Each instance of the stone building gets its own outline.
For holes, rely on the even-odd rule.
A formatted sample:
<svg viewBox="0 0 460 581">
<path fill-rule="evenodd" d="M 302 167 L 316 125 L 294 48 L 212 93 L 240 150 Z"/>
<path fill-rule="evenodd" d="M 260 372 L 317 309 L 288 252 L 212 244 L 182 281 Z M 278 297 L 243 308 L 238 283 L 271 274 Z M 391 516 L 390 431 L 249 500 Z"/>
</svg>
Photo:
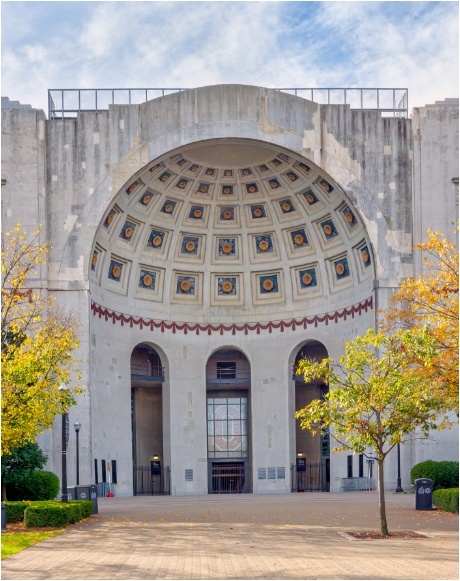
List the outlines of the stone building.
<svg viewBox="0 0 460 581">
<path fill-rule="evenodd" d="M 458 210 L 458 100 L 450 99 L 414 109 L 410 116 L 318 102 L 272 89 L 239 85 L 220 85 L 178 92 L 135 104 L 53 115 L 6 100 L 2 104 L 2 218 L 4 231 L 19 222 L 30 231 L 42 224 L 42 237 L 52 242 L 48 263 L 35 283 L 77 313 L 82 325 L 80 351 L 83 393 L 70 411 L 70 423 L 80 420 L 80 482 L 116 481 L 116 495 L 141 493 L 139 468 L 146 467 L 148 483 L 176 494 L 205 494 L 213 492 L 289 492 L 299 488 L 339 491 L 349 477 L 368 477 L 371 466 L 360 456 L 330 455 L 328 437 L 311 437 L 296 426 L 295 411 L 327 389 L 320 381 L 306 385 L 292 372 L 300 356 L 341 356 L 345 342 L 373 326 L 380 310 L 405 278 L 421 273 L 422 265 L 412 246 L 424 238 L 427 227 L 453 234 Z M 421 444 L 410 441 L 401 447 L 402 484 L 409 489 L 409 469 L 425 458 L 450 459 L 458 457 L 457 431 L 435 433 L 433 441 Z M 51 470 L 61 474 L 61 427 L 59 422 L 39 439 Z M 75 439 L 71 429 L 68 456 L 68 481 L 75 484 Z M 396 487 L 396 454 L 387 458 L 387 488 Z M 151 477 L 151 461 L 160 472 Z"/>
</svg>

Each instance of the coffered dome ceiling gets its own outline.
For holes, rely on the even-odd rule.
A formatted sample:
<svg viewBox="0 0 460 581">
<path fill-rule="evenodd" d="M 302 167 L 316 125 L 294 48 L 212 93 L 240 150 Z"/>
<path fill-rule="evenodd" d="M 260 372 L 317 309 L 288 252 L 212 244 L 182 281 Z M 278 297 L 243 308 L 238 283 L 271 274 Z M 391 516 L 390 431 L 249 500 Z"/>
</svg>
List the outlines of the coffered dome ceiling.
<svg viewBox="0 0 460 581">
<path fill-rule="evenodd" d="M 170 320 L 220 322 L 303 316 L 353 304 L 370 295 L 374 269 L 371 247 L 359 215 L 338 185 L 306 159 L 273 145 L 249 140 L 228 140 L 218 139 L 194 144 L 172 152 L 153 161 L 132 177 L 115 196 L 98 229 L 93 247 L 90 276 L 93 298 L 108 306 L 122 308 L 123 312 L 146 314 Z"/>
</svg>

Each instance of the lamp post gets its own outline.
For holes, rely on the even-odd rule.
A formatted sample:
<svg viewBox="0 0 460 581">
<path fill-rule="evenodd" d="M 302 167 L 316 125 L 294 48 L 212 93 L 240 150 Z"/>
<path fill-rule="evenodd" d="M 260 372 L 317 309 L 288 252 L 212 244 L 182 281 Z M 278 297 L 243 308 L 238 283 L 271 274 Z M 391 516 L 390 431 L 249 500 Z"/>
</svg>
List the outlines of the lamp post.
<svg viewBox="0 0 460 581">
<path fill-rule="evenodd" d="M 365 461 L 368 465 L 368 480 L 369 482 L 367 490 L 372 492 L 372 486 L 373 468 L 373 464 L 375 459 L 371 457 L 370 457 Z"/>
<path fill-rule="evenodd" d="M 400 468 L 401 470 L 400 459 L 400 445 L 398 442 L 397 447 L 397 484 L 395 492 L 398 493 L 403 491 L 401 484 L 401 475 Z"/>
<path fill-rule="evenodd" d="M 75 423 L 74 422 L 74 427 L 76 434 L 76 484 L 79 485 L 79 433 L 81 426 L 81 425 L 77 419 Z"/>
<path fill-rule="evenodd" d="M 62 415 L 62 491 L 61 502 L 68 502 L 67 485 L 67 465 L 66 461 L 67 445 L 69 437 L 69 418 L 66 410 Z M 62 390 L 67 390 L 66 384 L 62 383 L 59 389 Z"/>
</svg>

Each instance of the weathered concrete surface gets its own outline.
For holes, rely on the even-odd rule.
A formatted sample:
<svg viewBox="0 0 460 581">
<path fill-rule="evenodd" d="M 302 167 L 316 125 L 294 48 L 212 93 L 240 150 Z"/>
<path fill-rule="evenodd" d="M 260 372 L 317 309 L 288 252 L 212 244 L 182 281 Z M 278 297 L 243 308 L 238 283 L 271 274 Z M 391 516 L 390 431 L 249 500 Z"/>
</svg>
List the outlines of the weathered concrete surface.
<svg viewBox="0 0 460 581">
<path fill-rule="evenodd" d="M 312 299 L 289 301 L 289 293 L 273 307 L 247 301 L 247 311 L 239 315 L 245 322 L 268 321 L 328 312 L 347 307 L 372 295 L 375 309 L 382 309 L 402 280 L 413 274 L 414 253 L 412 247 L 429 224 L 447 232 L 458 211 L 458 184 L 458 101 L 416 109 L 413 119 L 385 119 L 373 111 L 352 111 L 348 106 L 320 104 L 270 89 L 240 85 L 223 85 L 193 89 L 163 97 L 138 105 L 118 105 L 101 112 L 82 112 L 76 119 L 46 120 L 44 113 L 33 109 L 9 109 L 2 111 L 2 218 L 5 231 L 19 221 L 30 231 L 42 223 L 43 238 L 51 242 L 49 261 L 34 284 L 48 290 L 61 303 L 71 308 L 82 323 L 80 350 L 83 392 L 70 412 L 70 422 L 80 419 L 80 481 L 94 481 L 94 460 L 118 461 L 117 493 L 132 495 L 131 389 L 130 354 L 138 344 L 147 342 L 160 353 L 166 372 L 163 394 L 163 463 L 171 466 L 172 494 L 207 493 L 207 456 L 205 368 L 207 359 L 218 348 L 233 348 L 242 351 L 251 363 L 251 435 L 252 491 L 257 492 L 290 491 L 289 478 L 276 483 L 257 479 L 258 467 L 285 467 L 287 476 L 296 454 L 292 369 L 296 353 L 308 340 L 320 341 L 333 358 L 342 354 L 345 341 L 361 334 L 376 322 L 372 311 L 328 325 L 258 334 L 186 335 L 124 326 L 92 316 L 91 300 L 116 312 L 159 320 L 198 321 L 193 304 L 175 302 L 174 311 L 168 311 L 165 301 L 136 300 L 139 272 L 132 267 L 132 286 L 106 287 L 91 280 L 92 253 L 110 207 L 124 195 L 124 188 L 155 160 L 176 150 L 225 139 L 253 142 L 303 157 L 337 184 L 362 221 L 363 238 L 368 242 L 376 263 L 372 274 L 345 288 L 334 287 Z M 436 442 L 422 448 L 411 441 L 401 448 L 403 487 L 409 479 L 409 469 L 418 459 L 458 457 L 458 434 L 446 431 L 436 435 Z M 49 459 L 48 469 L 61 474 L 60 423 L 39 440 Z M 218 303 L 214 314 L 203 302 L 203 321 L 215 323 L 234 318 L 235 311 Z M 338 491 L 341 477 L 347 475 L 345 454 L 331 458 L 331 488 Z M 388 460 L 386 486 L 394 490 L 397 461 L 393 454 Z M 221 266 L 215 269 L 208 253 L 201 275 L 213 281 Z M 304 268 L 307 258 L 284 273 L 286 283 L 293 283 L 296 266 Z M 348 252 L 359 256 L 360 240 L 348 239 Z M 69 461 L 68 482 L 75 482 L 75 464 Z M 120 257 L 133 265 L 141 251 Z M 255 262 L 256 269 L 271 269 L 275 262 Z M 287 223 L 280 220 L 277 229 L 282 242 Z M 70 438 L 68 455 L 75 458 L 75 438 Z M 194 482 L 185 481 L 185 469 L 194 469 Z M 186 231 L 171 225 L 177 240 Z M 327 260 L 335 261 L 335 246 L 331 245 Z M 163 268 L 152 259 L 148 266 Z M 106 244 L 109 261 L 112 244 Z M 103 279 L 109 279 L 107 262 Z M 288 290 L 295 296 L 296 288 L 292 284 Z M 182 267 L 174 262 L 174 270 L 181 272 Z M 236 274 L 250 271 L 241 266 Z M 324 270 L 323 280 L 333 272 Z M 119 229 L 109 242 L 119 238 Z"/>
<path fill-rule="evenodd" d="M 378 526 L 378 507 L 376 493 L 322 494 L 315 493 L 269 496 L 215 496 L 182 498 L 166 497 L 100 499 L 100 515 L 2 562 L 2 579 L 458 579 L 458 516 L 434 511 L 414 511 L 413 496 L 389 494 L 387 498 L 389 526 L 393 531 L 412 530 L 426 533 L 429 538 L 351 541 L 339 534 L 347 531 L 376 530 Z"/>
</svg>

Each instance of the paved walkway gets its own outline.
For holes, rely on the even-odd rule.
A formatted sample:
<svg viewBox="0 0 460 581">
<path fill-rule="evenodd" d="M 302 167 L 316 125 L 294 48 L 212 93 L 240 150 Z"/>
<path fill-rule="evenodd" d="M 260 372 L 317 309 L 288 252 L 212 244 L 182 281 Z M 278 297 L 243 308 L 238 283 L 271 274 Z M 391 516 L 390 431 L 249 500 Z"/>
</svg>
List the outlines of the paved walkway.
<svg viewBox="0 0 460 581">
<path fill-rule="evenodd" d="M 313 493 L 282 495 L 261 495 L 121 498 L 99 499 L 99 515 L 67 529 L 65 533 L 53 537 L 2 562 L 2 579 L 79 579 L 83 580 L 100 579 L 191 579 L 357 579 L 458 579 L 458 516 L 435 511 L 414 511 L 413 495 L 388 493 L 387 510 L 390 531 L 417 531 L 427 533 L 429 538 L 354 541 L 341 535 L 345 532 L 377 530 L 379 526 L 377 494 L 373 492 L 358 493 Z"/>
</svg>

